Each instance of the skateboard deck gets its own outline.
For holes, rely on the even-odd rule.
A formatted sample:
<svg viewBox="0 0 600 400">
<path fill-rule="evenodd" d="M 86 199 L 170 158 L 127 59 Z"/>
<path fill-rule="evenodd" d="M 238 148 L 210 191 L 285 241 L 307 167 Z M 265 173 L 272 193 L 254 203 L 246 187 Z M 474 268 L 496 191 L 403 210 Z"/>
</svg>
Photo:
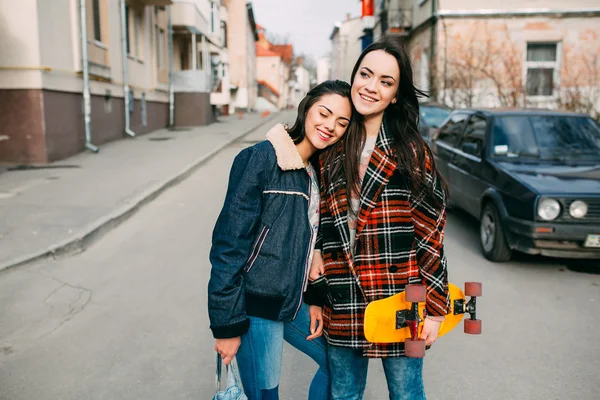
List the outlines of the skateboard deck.
<svg viewBox="0 0 600 400">
<path fill-rule="evenodd" d="M 411 339 L 411 332 L 408 324 L 405 323 L 406 318 L 410 319 L 410 313 L 413 303 L 406 301 L 404 291 L 384 299 L 371 302 L 367 307 L 365 312 L 364 327 L 364 333 L 367 340 L 374 343 L 392 343 L 403 342 L 407 339 Z M 465 307 L 467 303 L 465 295 L 462 290 L 453 284 L 449 284 L 450 306 L 450 311 L 441 325 L 438 337 L 445 335 L 453 329 L 462 321 L 466 311 Z M 418 311 L 419 317 L 418 332 L 421 333 L 423 324 L 425 303 L 418 303 Z"/>
</svg>

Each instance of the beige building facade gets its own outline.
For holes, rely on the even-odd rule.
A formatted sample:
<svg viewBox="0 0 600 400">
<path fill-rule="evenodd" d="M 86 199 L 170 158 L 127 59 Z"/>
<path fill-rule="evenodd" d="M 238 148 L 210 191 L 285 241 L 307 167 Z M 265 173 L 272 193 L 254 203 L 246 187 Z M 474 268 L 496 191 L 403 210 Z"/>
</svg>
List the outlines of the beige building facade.
<svg viewBox="0 0 600 400">
<path fill-rule="evenodd" d="M 330 37 L 332 43 L 331 52 L 331 61 L 330 78 L 350 81 L 351 73 L 355 63 L 362 51 L 363 22 L 360 17 L 352 18 L 348 14 L 345 20 L 337 22 Z"/>
<path fill-rule="evenodd" d="M 168 8 L 171 0 L 134 0 L 121 4 L 119 0 L 85 0 L 82 8 L 80 0 L 44 1 L 40 0 L 0 1 L 0 162 L 14 164 L 43 164 L 70 156 L 84 149 L 99 146 L 108 141 L 129 135 L 136 135 L 167 126 L 169 119 L 169 84 Z M 88 57 L 89 89 L 89 102 L 87 102 L 81 34 L 83 14 L 87 26 L 85 42 Z M 87 115 L 90 124 L 85 123 Z"/>
<path fill-rule="evenodd" d="M 474 0 L 386 0 L 376 12 L 378 16 L 375 32 L 376 36 L 386 33 L 405 37 L 413 60 L 415 82 L 417 86 L 431 93 L 434 99 L 454 107 L 531 107 L 558 108 L 587 113 L 597 117 L 600 110 L 600 3 L 596 0 L 574 0 L 566 2 L 559 0 L 507 0 L 500 2 L 483 2 Z"/>
<path fill-rule="evenodd" d="M 243 0 L 226 0 L 229 16 L 229 23 L 227 33 L 227 39 L 229 54 L 230 76 L 232 103 L 233 111 L 241 111 L 252 110 L 255 108 L 258 95 L 257 75 L 256 64 L 256 48 L 255 44 L 258 39 L 257 29 L 253 11 L 252 4 Z"/>
</svg>

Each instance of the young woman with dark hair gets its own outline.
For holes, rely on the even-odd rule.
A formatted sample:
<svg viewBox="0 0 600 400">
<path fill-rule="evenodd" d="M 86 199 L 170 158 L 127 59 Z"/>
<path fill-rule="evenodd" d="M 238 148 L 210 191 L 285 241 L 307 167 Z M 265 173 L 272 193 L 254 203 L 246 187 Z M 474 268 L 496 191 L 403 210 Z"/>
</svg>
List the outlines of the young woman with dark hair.
<svg viewBox="0 0 600 400">
<path fill-rule="evenodd" d="M 441 323 L 449 309 L 448 279 L 443 244 L 443 231 L 446 219 L 446 185 L 437 170 L 431 152 L 418 131 L 419 110 L 418 97 L 423 94 L 413 84 L 411 63 L 405 48 L 398 39 L 385 37 L 366 48 L 359 58 L 353 70 L 351 92 L 353 103 L 362 120 L 361 128 L 348 133 L 344 140 L 332 148 L 333 161 L 320 166 L 322 177 L 321 224 L 310 276 L 312 282 L 306 299 L 309 304 L 323 305 L 325 337 L 327 341 L 330 372 L 332 379 L 332 400 L 362 399 L 365 388 L 369 358 L 381 358 L 391 399 L 425 399 L 422 375 L 423 359 L 405 357 L 403 343 L 369 343 L 364 336 L 364 312 L 370 302 L 386 298 L 403 291 L 408 284 L 422 284 L 426 286 L 426 318 L 421 336 L 427 346 L 436 340 Z"/>
<path fill-rule="evenodd" d="M 325 344 L 322 338 L 322 311 L 320 307 L 306 305 L 303 300 L 319 224 L 320 198 L 318 176 L 318 156 L 322 151 L 340 140 L 345 132 L 353 129 L 353 111 L 349 84 L 341 81 L 327 81 L 312 89 L 299 105 L 297 119 L 291 127 L 276 125 L 266 135 L 267 140 L 241 151 L 234 161 L 224 205 L 214 228 L 210 260 L 212 267 L 208 293 L 208 306 L 212 332 L 216 340 L 215 350 L 220 354 L 226 364 L 237 358 L 244 391 L 250 400 L 266 400 L 277 399 L 284 339 L 314 360 L 320 365 L 309 390 L 309 400 L 325 400 L 329 398 L 329 377 Z"/>
</svg>

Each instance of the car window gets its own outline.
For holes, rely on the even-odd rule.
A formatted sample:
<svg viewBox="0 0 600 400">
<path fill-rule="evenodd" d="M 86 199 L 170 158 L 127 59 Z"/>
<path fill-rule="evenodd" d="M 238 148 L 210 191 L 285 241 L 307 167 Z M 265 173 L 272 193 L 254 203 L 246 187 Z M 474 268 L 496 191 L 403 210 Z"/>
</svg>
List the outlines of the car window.
<svg viewBox="0 0 600 400">
<path fill-rule="evenodd" d="M 438 141 L 442 141 L 456 147 L 459 143 L 462 132 L 462 128 L 464 123 L 468 116 L 466 113 L 452 115 L 451 117 L 441 129 L 436 139 Z"/>
<path fill-rule="evenodd" d="M 465 144 L 470 144 L 476 147 L 471 146 L 474 152 L 475 153 L 468 153 L 481 158 L 484 152 L 485 146 L 485 139 L 487 128 L 487 124 L 488 122 L 486 118 L 480 115 L 473 115 L 469 120 L 465 129 L 465 133 L 461 145 L 462 148 Z"/>
<path fill-rule="evenodd" d="M 495 155 L 513 157 L 517 157 L 520 155 L 539 156 L 539 149 L 536 142 L 530 120 L 527 116 L 504 116 L 496 118 L 493 131 L 493 143 L 492 150 Z"/>
<path fill-rule="evenodd" d="M 433 128 L 439 128 L 446 119 L 447 119 L 451 112 L 450 110 L 439 107 L 425 106 L 420 106 L 420 113 L 423 121 L 428 127 Z"/>
<path fill-rule="evenodd" d="M 532 125 L 535 132 L 539 147 L 543 150 L 548 149 L 550 152 L 560 150 L 567 152 L 572 151 L 577 151 L 590 152 L 598 154 L 600 151 L 600 132 L 597 128 L 588 118 L 570 117 L 556 117 L 536 116 L 531 118 Z"/>
<path fill-rule="evenodd" d="M 597 157 L 600 153 L 600 131 L 591 118 L 549 115 L 533 116 L 505 116 L 496 118 L 493 131 L 493 145 L 492 150 L 495 155 L 513 158 L 526 156 L 547 159 L 554 158 L 558 156 L 571 159 L 583 157 Z"/>
</svg>

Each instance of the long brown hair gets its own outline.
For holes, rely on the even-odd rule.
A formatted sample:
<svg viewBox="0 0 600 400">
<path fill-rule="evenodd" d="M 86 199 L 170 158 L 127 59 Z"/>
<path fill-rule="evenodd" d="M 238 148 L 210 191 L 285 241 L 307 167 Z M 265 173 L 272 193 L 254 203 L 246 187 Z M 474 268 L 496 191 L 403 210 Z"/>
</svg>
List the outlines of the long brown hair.
<svg viewBox="0 0 600 400">
<path fill-rule="evenodd" d="M 437 202 L 432 185 L 427 182 L 425 173 L 427 169 L 426 164 L 428 157 L 432 174 L 437 177 L 447 198 L 448 192 L 446 183 L 436 167 L 431 150 L 420 134 L 418 127 L 420 117 L 418 97 L 427 97 L 425 93 L 415 87 L 413 81 L 413 73 L 410 58 L 401 39 L 385 36 L 367 47 L 362 53 L 355 64 L 351 78 L 352 84 L 362 61 L 367 54 L 373 51 L 382 50 L 396 58 L 400 71 L 400 78 L 398 90 L 396 94 L 396 103 L 390 103 L 384 113 L 383 123 L 387 131 L 392 134 L 398 165 L 398 170 L 407 181 L 413 195 L 418 198 L 424 198 Z M 360 191 L 359 162 L 366 135 L 363 123 L 362 129 L 349 131 L 341 144 L 345 155 L 343 159 L 344 173 L 346 180 L 346 190 L 348 194 L 353 190 Z M 415 168 L 415 153 L 417 164 L 418 168 Z M 351 137 L 352 134 L 358 137 Z"/>
<path fill-rule="evenodd" d="M 356 112 L 351 99 L 351 86 L 347 82 L 339 80 L 329 80 L 323 82 L 311 89 L 300 103 L 298 107 L 297 117 L 294 123 L 291 127 L 286 127 L 286 130 L 296 145 L 303 141 L 306 134 L 305 129 L 305 123 L 308 110 L 321 98 L 326 95 L 336 94 L 349 100 L 352 111 L 352 115 L 343 137 L 338 143 L 344 143 L 347 137 L 351 138 L 351 143 L 354 144 L 354 138 L 361 137 L 360 133 L 363 129 L 362 116 Z M 318 151 L 311 157 L 310 161 L 318 172 L 319 170 L 319 156 L 323 162 L 325 169 L 338 171 L 340 168 L 340 164 L 335 162 L 337 145 L 333 145 L 322 151 Z M 330 177 L 335 176 L 328 174 L 325 179 L 325 184 L 328 185 L 332 184 Z"/>
</svg>

